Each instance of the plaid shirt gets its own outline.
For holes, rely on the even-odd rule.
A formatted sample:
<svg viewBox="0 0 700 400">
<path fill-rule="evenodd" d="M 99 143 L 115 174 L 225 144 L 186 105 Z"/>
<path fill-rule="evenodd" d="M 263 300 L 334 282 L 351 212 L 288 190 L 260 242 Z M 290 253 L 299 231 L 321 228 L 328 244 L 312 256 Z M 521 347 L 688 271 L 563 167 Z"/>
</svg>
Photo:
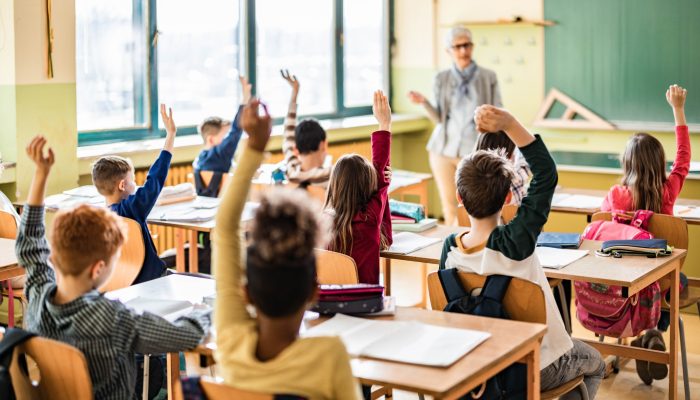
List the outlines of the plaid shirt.
<svg viewBox="0 0 700 400">
<path fill-rule="evenodd" d="M 287 168 L 287 178 L 290 182 L 297 183 L 307 183 L 327 187 L 331 172 L 331 167 L 320 167 L 305 171 L 301 171 L 301 161 L 295 153 L 296 145 L 295 132 L 297 120 L 297 116 L 296 112 L 297 104 L 292 102 L 289 106 L 288 112 L 284 122 L 284 137 L 282 147 Z"/>
<path fill-rule="evenodd" d="M 64 342 L 81 350 L 86 357 L 95 399 L 136 399 L 135 389 L 136 373 L 135 353 L 149 354 L 174 352 L 192 348 L 198 345 L 210 324 L 210 315 L 206 312 L 195 312 L 172 323 L 150 313 L 139 314 L 117 301 L 108 300 L 95 289 L 66 304 L 59 305 L 52 302 L 57 287 L 54 272 L 49 263 L 50 250 L 45 235 L 44 206 L 28 206 L 23 211 L 16 247 L 18 262 L 26 269 L 27 277 L 25 292 L 29 303 L 26 314 L 25 328 L 47 338 Z"/>
</svg>

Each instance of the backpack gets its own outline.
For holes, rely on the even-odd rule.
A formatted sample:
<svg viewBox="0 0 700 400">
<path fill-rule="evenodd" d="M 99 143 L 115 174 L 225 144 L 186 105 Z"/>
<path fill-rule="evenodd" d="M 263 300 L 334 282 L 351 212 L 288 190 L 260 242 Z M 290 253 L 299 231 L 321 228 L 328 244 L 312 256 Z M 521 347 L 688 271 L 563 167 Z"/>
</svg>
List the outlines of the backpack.
<svg viewBox="0 0 700 400">
<path fill-rule="evenodd" d="M 438 271 L 438 276 L 448 302 L 443 311 L 495 318 L 510 319 L 503 306 L 502 302 L 511 280 L 510 276 L 496 275 L 487 276 L 485 283 L 479 294 L 474 296 L 466 292 L 460 281 L 458 269 L 451 268 Z M 523 364 L 514 364 L 499 373 L 495 376 L 486 381 L 485 385 L 483 394 L 481 398 L 487 400 L 513 400 L 526 399 L 527 379 L 527 367 Z M 475 395 L 473 391 L 471 395 L 463 396 L 463 400 L 470 399 Z"/>
<path fill-rule="evenodd" d="M 661 295 L 660 284 L 656 282 L 643 289 L 630 298 L 623 295 L 623 287 L 594 283 L 575 281 L 574 285 L 576 296 L 576 314 L 578 319 L 585 328 L 601 335 L 616 337 L 630 337 L 639 335 L 644 330 L 656 327 L 660 317 L 661 305 Z M 622 213 L 613 213 L 614 221 L 596 221 L 588 225 L 584 231 L 583 238 L 591 240 L 644 239 L 652 239 L 653 235 L 646 230 L 649 220 L 653 216 L 653 212 L 646 210 L 638 210 L 631 218 Z"/>
<path fill-rule="evenodd" d="M 222 181 L 223 176 L 223 172 L 214 172 L 211 180 L 208 185 L 205 184 L 202 178 L 199 170 L 195 170 L 193 174 L 194 175 L 196 192 L 198 196 L 203 196 L 216 198 L 218 196 Z"/>
<path fill-rule="evenodd" d="M 5 335 L 0 343 L 0 399 L 12 400 L 16 399 L 9 370 L 13 355 L 14 348 L 18 345 L 35 336 L 35 334 L 18 328 L 11 328 L 7 330 Z"/>
</svg>

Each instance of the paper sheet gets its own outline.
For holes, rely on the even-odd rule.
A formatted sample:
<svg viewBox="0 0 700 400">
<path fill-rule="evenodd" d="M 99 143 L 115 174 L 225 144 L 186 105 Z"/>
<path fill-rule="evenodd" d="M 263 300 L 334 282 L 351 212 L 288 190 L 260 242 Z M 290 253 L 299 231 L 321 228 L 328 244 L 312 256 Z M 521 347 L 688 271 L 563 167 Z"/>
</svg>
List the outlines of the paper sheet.
<svg viewBox="0 0 700 400">
<path fill-rule="evenodd" d="M 560 249 L 548 247 L 537 247 L 535 252 L 543 268 L 560 269 L 588 255 L 589 251 L 587 250 Z"/>
<path fill-rule="evenodd" d="M 393 235 L 393 243 L 389 250 L 385 251 L 388 253 L 403 254 L 408 254 L 442 241 L 440 238 L 431 238 L 409 232 L 400 232 Z"/>
<path fill-rule="evenodd" d="M 565 208 L 586 209 L 599 209 L 604 199 L 603 197 L 594 196 L 577 194 L 557 193 L 553 197 L 552 204 L 553 206 Z"/>
<path fill-rule="evenodd" d="M 674 216 L 686 219 L 700 219 L 700 207 L 693 206 L 679 205 L 674 205 Z"/>
</svg>

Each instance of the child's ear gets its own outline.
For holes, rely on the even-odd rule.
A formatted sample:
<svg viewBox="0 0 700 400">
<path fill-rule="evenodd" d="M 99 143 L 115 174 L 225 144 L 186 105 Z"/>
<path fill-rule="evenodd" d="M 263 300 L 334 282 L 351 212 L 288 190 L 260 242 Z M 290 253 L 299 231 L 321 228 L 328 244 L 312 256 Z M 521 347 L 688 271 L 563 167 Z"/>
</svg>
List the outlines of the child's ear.
<svg viewBox="0 0 700 400">
<path fill-rule="evenodd" d="M 505 200 L 504 205 L 507 205 L 511 203 L 513 198 L 513 194 L 512 191 L 509 190 L 506 196 Z"/>
<path fill-rule="evenodd" d="M 126 179 L 121 179 L 118 184 L 118 191 L 123 192 L 126 190 Z"/>
<path fill-rule="evenodd" d="M 327 151 L 328 147 L 328 143 L 327 139 L 325 140 L 323 140 L 320 144 L 319 149 L 325 152 Z"/>
<path fill-rule="evenodd" d="M 297 157 L 301 156 L 300 155 L 300 153 L 298 149 L 298 148 L 294 147 L 293 150 L 293 154 Z"/>
<path fill-rule="evenodd" d="M 458 202 L 458 204 L 463 205 L 463 201 L 458 191 L 456 191 L 455 194 L 456 198 Z"/>
<path fill-rule="evenodd" d="M 104 260 L 100 260 L 96 262 L 89 268 L 90 272 L 90 276 L 91 280 L 95 281 L 99 279 L 106 271 L 107 266 Z"/>
</svg>

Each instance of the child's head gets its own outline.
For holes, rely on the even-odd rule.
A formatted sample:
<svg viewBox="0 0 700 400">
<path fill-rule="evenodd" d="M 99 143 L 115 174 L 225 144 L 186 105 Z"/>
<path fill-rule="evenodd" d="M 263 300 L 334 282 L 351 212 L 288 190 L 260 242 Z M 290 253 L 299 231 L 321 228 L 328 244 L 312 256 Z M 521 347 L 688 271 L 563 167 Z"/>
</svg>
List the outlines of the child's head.
<svg viewBox="0 0 700 400">
<path fill-rule="evenodd" d="M 246 288 L 248 297 L 259 313 L 271 318 L 281 318 L 296 315 L 304 311 L 307 304 L 313 300 L 317 292 L 316 266 L 314 247 L 321 244 L 322 233 L 316 211 L 312 207 L 306 193 L 298 190 L 278 189 L 263 197 L 255 214 L 251 234 L 251 244 L 247 250 L 247 284 Z"/>
<path fill-rule="evenodd" d="M 456 174 L 456 183 L 458 200 L 462 203 L 470 216 L 476 219 L 481 219 L 497 215 L 505 203 L 509 202 L 511 194 L 510 189 L 514 172 L 511 163 L 501 154 L 493 150 L 478 150 L 464 158 L 459 164 Z"/>
<path fill-rule="evenodd" d="M 329 209 L 333 214 L 333 237 L 331 241 L 330 250 L 348 254 L 352 246 L 352 231 L 351 224 L 352 220 L 357 213 L 364 210 L 372 196 L 377 190 L 378 185 L 377 176 L 377 171 L 369 160 L 357 154 L 348 154 L 339 158 L 333 169 L 330 177 L 326 201 L 324 208 Z"/>
<path fill-rule="evenodd" d="M 506 133 L 502 131 L 491 133 L 483 133 L 478 136 L 475 148 L 475 150 L 497 150 L 501 149 L 505 152 L 505 156 L 512 161 L 514 158 L 515 144 L 510 139 Z"/>
<path fill-rule="evenodd" d="M 654 137 L 646 133 L 637 133 L 631 137 L 628 142 L 621 161 L 623 172 L 622 184 L 629 189 L 632 195 L 634 208 L 660 212 L 662 206 L 663 186 L 666 180 L 665 165 L 665 157 L 662 144 Z"/>
<path fill-rule="evenodd" d="M 232 123 L 219 117 L 209 117 L 202 122 L 198 128 L 199 134 L 202 136 L 205 146 L 212 147 L 219 145 L 223 140 L 230 129 Z"/>
<path fill-rule="evenodd" d="M 300 157 L 312 155 L 320 155 L 321 160 L 326 157 L 327 147 L 326 133 L 317 120 L 313 119 L 306 119 L 299 122 L 295 129 L 295 141 L 296 149 Z"/>
<path fill-rule="evenodd" d="M 92 173 L 92 180 L 99 193 L 105 196 L 112 196 L 119 193 L 122 198 L 128 197 L 136 191 L 134 168 L 130 160 L 119 156 L 104 156 L 99 159 L 93 164 Z"/>
<path fill-rule="evenodd" d="M 86 205 L 81 205 L 75 208 L 58 212 L 54 219 L 50 234 L 52 249 L 51 259 L 58 273 L 63 277 L 92 281 L 92 287 L 97 288 L 103 285 L 111 275 L 115 264 L 119 257 L 121 247 L 126 239 L 126 228 L 117 215 L 108 209 Z"/>
</svg>

